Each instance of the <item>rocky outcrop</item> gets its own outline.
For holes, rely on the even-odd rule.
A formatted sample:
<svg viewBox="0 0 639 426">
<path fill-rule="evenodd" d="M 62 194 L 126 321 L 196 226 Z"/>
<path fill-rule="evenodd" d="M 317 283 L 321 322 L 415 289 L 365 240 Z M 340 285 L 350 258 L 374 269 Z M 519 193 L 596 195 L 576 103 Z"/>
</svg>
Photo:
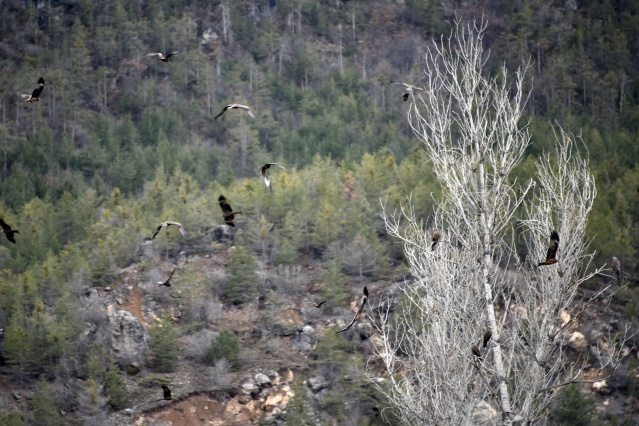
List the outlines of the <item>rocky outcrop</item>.
<svg viewBox="0 0 639 426">
<path fill-rule="evenodd" d="M 117 363 L 126 368 L 128 365 L 138 366 L 144 365 L 148 349 L 149 337 L 148 333 L 138 319 L 129 312 L 124 310 L 119 310 L 108 314 L 108 320 L 109 334 L 112 353 Z"/>
<path fill-rule="evenodd" d="M 293 346 L 299 351 L 303 353 L 309 353 L 313 348 L 318 339 L 318 334 L 312 326 L 306 325 L 298 330 L 298 332 L 293 341 Z"/>
</svg>

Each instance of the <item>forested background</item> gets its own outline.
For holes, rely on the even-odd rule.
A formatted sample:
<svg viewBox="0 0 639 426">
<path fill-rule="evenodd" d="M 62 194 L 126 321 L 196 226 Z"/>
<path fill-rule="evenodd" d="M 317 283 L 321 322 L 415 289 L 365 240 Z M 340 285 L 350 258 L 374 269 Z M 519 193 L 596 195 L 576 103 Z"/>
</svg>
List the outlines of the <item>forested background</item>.
<svg viewBox="0 0 639 426">
<path fill-rule="evenodd" d="M 30 413 L 4 412 L 8 421 L 38 422 L 38 405 L 81 412 L 82 402 L 63 407 L 45 389 L 76 375 L 93 382 L 82 392 L 102 392 L 112 399 L 109 411 L 126 407 L 126 398 L 117 399 L 121 372 L 95 343 L 88 353 L 78 337 L 95 313 L 79 301 L 84 288 L 116 286 L 120 270 L 132 264 L 132 254 L 162 220 L 179 220 L 195 239 L 223 222 L 216 199 L 223 193 L 235 209 L 244 211 L 236 221 L 244 233 L 231 257 L 245 258 L 222 285 L 209 288 L 229 309 L 239 309 L 259 296 L 265 280 L 246 278 L 246 265 L 255 262 L 253 271 L 310 265 L 324 274 L 316 297 L 345 308 L 351 295 L 358 295 L 365 280 L 402 280 L 407 273 L 399 244 L 389 239 L 379 216 L 380 196 L 393 209 L 410 197 L 426 222 L 440 190 L 407 123 L 408 102 L 402 102 L 403 88 L 393 82 L 423 83 L 423 55 L 433 38 L 449 33 L 453 19 L 486 19 L 490 69 L 497 70 L 505 63 L 511 72 L 528 60 L 533 62 L 528 74 L 531 93 L 527 108 L 533 142 L 517 177 L 533 178 L 536 158 L 553 143 L 552 123 L 583 136 L 582 154 L 589 155 L 598 193 L 589 229 L 599 265 L 619 256 L 629 286 L 617 295 L 627 320 L 639 316 L 639 296 L 636 291 L 639 205 L 639 7 L 638 1 L 497 1 L 272 0 L 6 1 L 0 3 L 0 217 L 20 231 L 15 245 L 2 238 L 0 244 L 0 371 L 7 387 L 31 384 L 37 389 Z M 341 337 L 328 336 L 316 349 L 345 354 L 344 365 L 356 351 Z M 170 232 L 155 241 L 164 260 L 185 244 Z M 290 171 L 272 170 L 273 192 L 269 194 L 260 178 L 259 166 L 276 160 Z M 323 408 L 327 419 L 344 419 L 349 414 L 335 394 Z M 203 328 L 197 317 L 184 317 L 175 327 L 175 339 Z M 40 75 L 47 81 L 39 103 L 23 103 L 20 94 L 31 93 Z M 225 104 L 233 102 L 250 105 L 257 119 L 235 109 L 212 121 Z M 181 50 L 169 63 L 145 56 L 148 52 Z M 635 386 L 628 386 L 626 397 L 639 397 Z M 315 353 L 312 370 L 323 356 Z M 339 390 L 343 395 L 353 391 L 346 385 Z M 180 284 L 188 287 L 188 273 Z"/>
</svg>

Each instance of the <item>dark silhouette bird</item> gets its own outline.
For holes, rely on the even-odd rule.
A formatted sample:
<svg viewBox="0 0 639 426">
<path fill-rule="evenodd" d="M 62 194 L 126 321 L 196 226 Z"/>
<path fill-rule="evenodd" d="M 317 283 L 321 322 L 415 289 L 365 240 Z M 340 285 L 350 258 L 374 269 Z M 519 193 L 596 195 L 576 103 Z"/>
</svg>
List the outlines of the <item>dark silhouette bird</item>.
<svg viewBox="0 0 639 426">
<path fill-rule="evenodd" d="M 538 266 L 555 264 L 557 261 L 556 256 L 559 244 L 559 236 L 557 232 L 553 230 L 551 233 L 548 245 L 548 249 L 546 259 L 545 261 L 538 263 Z"/>
<path fill-rule="evenodd" d="M 165 400 L 172 400 L 171 392 L 170 388 L 166 385 L 161 385 L 161 386 L 163 390 L 163 398 L 158 400 L 158 401 Z"/>
<path fill-rule="evenodd" d="M 399 82 L 393 82 L 393 84 L 401 85 L 405 88 L 405 92 L 403 96 L 403 100 L 406 101 L 409 99 L 410 95 L 412 95 L 414 91 L 425 91 L 425 89 L 420 87 L 415 86 L 407 83 Z"/>
<path fill-rule="evenodd" d="M 222 214 L 224 218 L 225 223 L 231 226 L 235 226 L 235 215 L 243 213 L 240 211 L 234 211 L 223 195 L 220 195 L 218 201 L 219 199 L 219 204 L 222 210 Z"/>
<path fill-rule="evenodd" d="M 169 62 L 175 54 L 179 53 L 181 51 L 177 50 L 179 51 L 174 51 L 169 53 L 165 56 L 164 54 L 160 52 L 154 53 L 149 53 L 145 56 L 150 57 L 155 57 L 160 60 L 164 62 Z"/>
<path fill-rule="evenodd" d="M 486 348 L 487 345 L 492 336 L 492 331 L 489 329 L 487 329 L 484 334 L 483 339 L 483 348 Z"/>
<path fill-rule="evenodd" d="M 158 225 L 152 237 L 153 240 L 161 230 L 164 227 L 171 226 L 175 226 L 184 238 L 187 234 L 185 229 L 182 224 L 172 221 L 165 221 Z"/>
<path fill-rule="evenodd" d="M 240 109 L 246 111 L 250 117 L 255 119 L 256 118 L 249 107 L 241 104 L 234 103 L 232 104 L 226 105 L 218 115 L 213 118 L 216 119 L 225 113 L 227 110 L 232 109 Z"/>
<path fill-rule="evenodd" d="M 314 305 L 316 308 L 320 308 L 322 305 L 326 303 L 326 301 L 323 301 L 319 303 L 314 303 Z"/>
<path fill-rule="evenodd" d="M 166 281 L 163 282 L 159 281 L 158 282 L 160 288 L 162 286 L 171 287 L 171 280 L 178 267 L 175 267 L 170 274 Z"/>
<path fill-rule="evenodd" d="M 360 319 L 361 315 L 366 304 L 369 296 L 367 287 L 365 285 L 364 287 L 362 300 L 360 306 L 351 323 L 345 328 L 342 330 L 336 332 L 339 333 L 346 331 L 351 328 L 354 323 Z"/>
<path fill-rule="evenodd" d="M 615 273 L 617 277 L 617 281 L 619 281 L 620 277 L 621 269 L 621 264 L 618 258 L 616 257 L 612 257 L 612 268 Z"/>
<path fill-rule="evenodd" d="M 432 239 L 433 243 L 431 247 L 432 251 L 434 251 L 437 243 L 438 243 L 441 238 L 441 232 L 439 229 L 435 228 L 432 232 Z"/>
<path fill-rule="evenodd" d="M 16 242 L 15 237 L 14 239 L 14 234 L 20 234 L 19 230 L 15 229 L 13 229 L 6 223 L 0 217 L 0 226 L 2 229 L 2 233 L 4 233 L 7 239 L 11 242 L 15 244 Z"/>
<path fill-rule="evenodd" d="M 473 344 L 471 348 L 472 354 L 478 358 L 480 360 L 482 359 L 481 355 L 481 351 L 480 350 L 477 346 L 478 345 Z"/>
<path fill-rule="evenodd" d="M 282 166 L 277 163 L 266 163 L 260 168 L 262 176 L 263 176 L 265 184 L 270 191 L 272 191 L 272 188 L 271 183 L 268 177 L 268 173 L 267 170 L 272 166 L 276 166 L 281 168 L 287 172 L 288 172 L 288 170 Z"/>
<path fill-rule="evenodd" d="M 31 95 L 21 95 L 25 98 L 24 102 L 28 102 L 32 103 L 39 102 L 40 100 L 40 94 L 42 93 L 45 83 L 43 77 L 40 77 L 37 82 L 37 86 L 36 87 L 33 91 Z"/>
</svg>

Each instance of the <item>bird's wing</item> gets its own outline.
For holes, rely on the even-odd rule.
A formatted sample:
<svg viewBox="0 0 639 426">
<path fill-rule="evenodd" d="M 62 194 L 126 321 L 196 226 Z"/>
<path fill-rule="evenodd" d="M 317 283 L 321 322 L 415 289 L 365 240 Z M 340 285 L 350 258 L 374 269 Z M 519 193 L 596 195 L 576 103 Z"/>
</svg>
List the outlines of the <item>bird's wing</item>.
<svg viewBox="0 0 639 426">
<path fill-rule="evenodd" d="M 3 219 L 0 219 L 0 227 L 6 232 L 11 230 L 11 228 L 8 224 L 3 221 Z"/>
<path fill-rule="evenodd" d="M 267 174 L 263 174 L 263 176 L 265 184 L 270 191 L 272 191 L 272 188 L 271 184 L 270 179 L 269 179 Z"/>
<path fill-rule="evenodd" d="M 5 234 L 8 240 L 13 243 L 15 244 L 16 242 L 13 231 Z"/>
<path fill-rule="evenodd" d="M 164 58 L 164 57 L 163 53 L 158 52 L 156 53 L 149 53 L 145 55 L 148 57 L 153 57 Z"/>
<path fill-rule="evenodd" d="M 36 98 L 40 98 L 39 97 L 43 90 L 44 86 L 45 85 L 40 85 L 34 89 L 31 96 L 32 99 Z"/>
<path fill-rule="evenodd" d="M 172 52 L 171 52 L 166 55 L 165 59 L 169 59 L 170 58 L 176 54 L 180 52 L 178 51 L 174 51 Z"/>
<path fill-rule="evenodd" d="M 324 303 L 325 305 L 326 301 L 323 301 L 316 305 L 317 308 L 320 308 Z"/>
<path fill-rule="evenodd" d="M 152 239 L 154 239 L 160 231 L 165 225 L 165 223 L 161 223 L 163 224 L 158 225 L 152 237 Z"/>
<path fill-rule="evenodd" d="M 363 293 L 366 298 L 367 299 L 369 295 L 367 287 L 365 286 L 363 290 Z"/>
<path fill-rule="evenodd" d="M 553 231 L 550 238 L 549 243 L 546 259 L 548 260 L 552 259 L 556 259 L 556 254 L 558 250 L 559 241 L 559 237 L 557 233 Z"/>
<path fill-rule="evenodd" d="M 226 105 L 228 106 L 225 106 L 219 114 L 214 117 L 214 119 L 216 119 L 225 113 L 230 107 L 230 105 Z"/>
<path fill-rule="evenodd" d="M 178 230 L 184 238 L 185 237 L 187 236 L 187 233 L 183 225 L 178 223 L 177 222 L 177 226 L 176 224 Z"/>
<path fill-rule="evenodd" d="M 256 117 L 253 112 L 249 109 L 247 108 L 246 110 L 248 114 L 251 118 L 255 119 Z"/>
<path fill-rule="evenodd" d="M 351 323 L 345 328 L 341 330 L 337 331 L 337 333 L 341 333 L 346 331 L 351 328 L 354 323 L 359 319 L 357 314 L 356 314 Z"/>
<path fill-rule="evenodd" d="M 233 211 L 230 205 L 226 200 L 225 198 L 221 198 L 219 201 L 219 204 L 224 214 L 225 213 L 232 213 Z"/>
<path fill-rule="evenodd" d="M 284 167 L 277 163 L 271 163 L 269 164 L 274 165 L 286 171 L 287 172 L 289 171 Z"/>
<path fill-rule="evenodd" d="M 178 268 L 179 267 L 175 267 L 171 272 L 167 280 L 167 281 L 171 280 L 174 274 Z"/>
</svg>

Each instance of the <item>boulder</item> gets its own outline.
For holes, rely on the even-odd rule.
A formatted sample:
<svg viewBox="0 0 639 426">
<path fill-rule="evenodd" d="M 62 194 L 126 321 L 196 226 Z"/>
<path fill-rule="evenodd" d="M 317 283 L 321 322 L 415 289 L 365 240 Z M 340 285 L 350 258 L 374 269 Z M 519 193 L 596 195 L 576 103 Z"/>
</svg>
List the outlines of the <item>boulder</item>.
<svg viewBox="0 0 639 426">
<path fill-rule="evenodd" d="M 569 339 L 568 344 L 570 347 L 579 352 L 582 352 L 588 350 L 588 343 L 585 338 L 585 337 L 581 332 L 575 331 Z"/>
<path fill-rule="evenodd" d="M 316 375 L 318 376 L 313 376 L 308 379 L 308 383 L 311 389 L 314 393 L 317 393 L 323 389 L 330 387 L 330 383 L 325 377 L 321 375 Z"/>
<path fill-rule="evenodd" d="M 240 387 L 241 392 L 247 395 L 256 394 L 259 390 L 257 385 L 251 380 L 244 382 Z"/>
<path fill-rule="evenodd" d="M 318 339 L 318 335 L 314 328 L 310 325 L 306 325 L 298 330 L 298 332 L 294 339 L 293 344 L 294 347 L 301 352 L 306 353 L 310 352 L 313 348 Z"/>
<path fill-rule="evenodd" d="M 272 383 L 270 378 L 266 375 L 262 373 L 257 373 L 254 378 L 255 384 L 260 387 L 268 387 L 272 386 Z"/>
<path fill-rule="evenodd" d="M 139 320 L 129 312 L 124 310 L 119 310 L 108 314 L 108 323 L 111 348 L 112 353 L 115 359 L 121 366 L 125 367 L 132 364 L 141 365 L 145 363 L 150 338 L 146 330 Z"/>
</svg>

